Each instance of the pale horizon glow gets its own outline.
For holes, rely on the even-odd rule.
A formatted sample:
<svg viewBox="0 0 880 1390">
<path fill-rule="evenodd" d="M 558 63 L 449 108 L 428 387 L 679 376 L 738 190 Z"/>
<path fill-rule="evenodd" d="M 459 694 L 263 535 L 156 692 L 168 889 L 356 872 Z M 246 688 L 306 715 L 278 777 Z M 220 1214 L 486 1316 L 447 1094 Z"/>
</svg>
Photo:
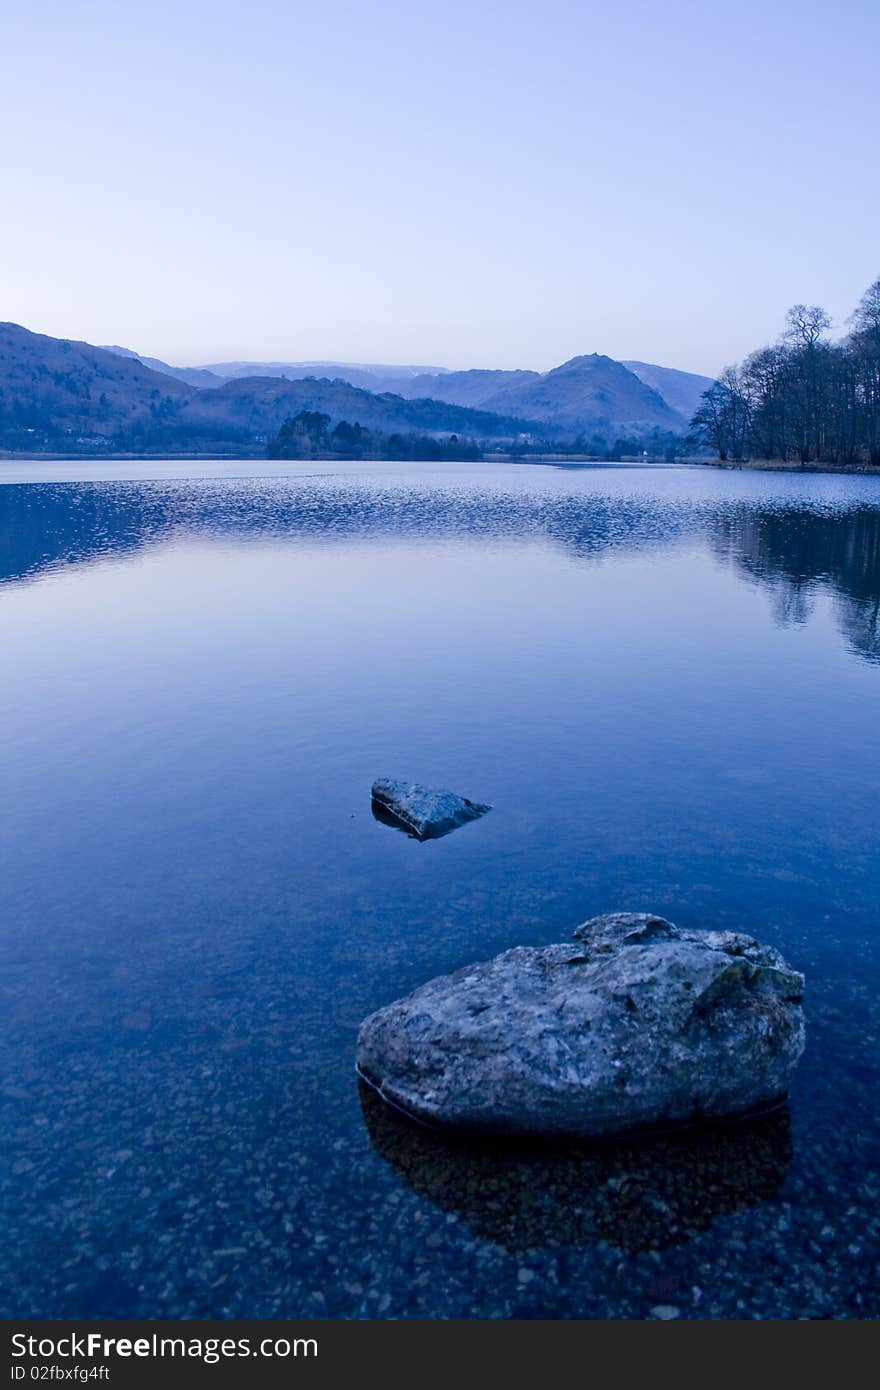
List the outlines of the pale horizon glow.
<svg viewBox="0 0 880 1390">
<path fill-rule="evenodd" d="M 5 15 L 0 90 L 7 213 L 0 229 L 0 318 L 55 336 L 119 345 L 183 366 L 233 360 L 294 360 L 545 369 L 592 351 L 710 374 L 777 336 L 792 302 L 823 303 L 840 334 L 861 293 L 880 273 L 877 84 L 880 11 L 874 0 L 743 2 L 726 10 L 695 0 L 634 0 L 626 7 L 566 0 L 416 4 L 341 0 L 330 9 L 296 0 L 188 0 L 133 7 L 101 0 L 32 0 Z"/>
</svg>

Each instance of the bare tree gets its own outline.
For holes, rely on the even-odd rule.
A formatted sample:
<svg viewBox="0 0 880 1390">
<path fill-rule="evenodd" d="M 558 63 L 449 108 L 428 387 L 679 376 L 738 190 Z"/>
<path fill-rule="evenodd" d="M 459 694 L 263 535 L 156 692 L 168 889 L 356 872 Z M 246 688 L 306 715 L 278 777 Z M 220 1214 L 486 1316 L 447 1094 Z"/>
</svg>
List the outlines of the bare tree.
<svg viewBox="0 0 880 1390">
<path fill-rule="evenodd" d="M 691 429 L 696 440 L 716 450 L 721 461 L 745 459 L 748 455 L 751 409 L 747 393 L 748 387 L 739 368 L 732 366 L 724 369 L 719 378 L 701 397 L 701 403 L 691 422 Z"/>
<path fill-rule="evenodd" d="M 748 382 L 748 393 L 752 404 L 751 421 L 751 447 L 754 455 L 769 459 L 785 457 L 789 428 L 787 416 L 787 398 L 783 385 L 787 368 L 787 351 L 781 344 L 760 349 L 749 356 L 743 365 L 743 374 Z"/>
<path fill-rule="evenodd" d="M 787 312 L 784 332 L 777 344 L 752 353 L 740 367 L 726 368 L 703 398 L 691 424 L 696 438 L 716 449 L 721 459 L 742 459 L 756 454 L 766 458 L 797 459 L 803 464 L 824 460 L 856 464 L 866 460 L 880 467 L 880 278 L 869 287 L 852 316 L 850 336 L 835 344 L 828 337 L 832 320 L 821 306 L 797 304 Z"/>
<path fill-rule="evenodd" d="M 795 433 L 795 446 L 802 464 L 821 457 L 823 452 L 820 401 L 821 392 L 820 379 L 824 365 L 823 354 L 825 336 L 831 325 L 831 320 L 822 307 L 798 304 L 792 307 L 786 315 L 786 329 L 782 339 L 791 349 L 789 360 L 794 409 L 790 417 Z"/>
<path fill-rule="evenodd" d="M 820 306 L 807 306 L 798 303 L 786 313 L 786 330 L 783 338 L 798 347 L 813 348 L 831 327 L 831 319 Z"/>
<path fill-rule="evenodd" d="M 865 441 L 870 461 L 880 466 L 880 277 L 866 291 L 850 320 L 853 327 L 848 346 L 856 364 L 856 408 L 859 417 L 860 431 Z"/>
</svg>

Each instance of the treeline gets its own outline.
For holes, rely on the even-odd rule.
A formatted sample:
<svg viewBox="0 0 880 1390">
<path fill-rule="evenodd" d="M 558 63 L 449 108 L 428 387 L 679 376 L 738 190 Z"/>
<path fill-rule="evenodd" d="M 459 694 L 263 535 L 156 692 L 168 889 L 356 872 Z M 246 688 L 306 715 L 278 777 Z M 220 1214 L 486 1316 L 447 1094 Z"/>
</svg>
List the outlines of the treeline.
<svg viewBox="0 0 880 1390">
<path fill-rule="evenodd" d="M 494 451 L 509 454 L 515 458 L 539 457 L 549 455 L 582 458 L 592 461 L 616 461 L 643 458 L 654 460 L 663 459 L 670 462 L 685 456 L 690 447 L 679 433 L 655 428 L 645 433 L 617 436 L 612 440 L 597 433 L 589 435 L 582 433 L 568 440 L 558 437 L 521 439 L 509 445 L 498 445 Z"/>
<path fill-rule="evenodd" d="M 864 462 L 880 467 L 880 278 L 865 293 L 850 320 L 850 334 L 836 343 L 828 337 L 832 322 L 821 307 L 796 305 L 787 313 L 785 331 L 777 344 L 752 353 L 742 364 L 726 368 L 704 396 L 691 424 L 693 442 L 713 449 L 722 461 L 761 458 L 802 463 L 821 462 L 856 465 Z"/>
<path fill-rule="evenodd" d="M 342 420 L 331 430 L 331 417 L 321 412 L 303 410 L 283 423 L 277 434 L 270 439 L 267 446 L 267 457 L 271 459 L 306 459 L 328 457 L 424 461 L 445 460 L 474 460 L 482 458 L 482 451 L 474 441 L 460 439 L 455 434 L 440 439 L 415 433 L 388 433 L 367 429 L 359 424 Z"/>
</svg>

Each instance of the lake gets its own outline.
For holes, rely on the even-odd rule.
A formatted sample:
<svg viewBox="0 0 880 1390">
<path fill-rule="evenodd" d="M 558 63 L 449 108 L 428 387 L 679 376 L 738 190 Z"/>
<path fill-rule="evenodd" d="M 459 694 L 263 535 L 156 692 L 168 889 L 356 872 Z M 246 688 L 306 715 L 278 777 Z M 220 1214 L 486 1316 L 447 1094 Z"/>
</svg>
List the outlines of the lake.
<svg viewBox="0 0 880 1390">
<path fill-rule="evenodd" d="M 878 797 L 880 782 L 880 479 L 682 468 L 344 464 L 7 462 L 0 464 L 0 998 L 0 1314 L 7 1317 L 647 1317 L 863 1317 L 880 1315 L 880 1003 Z M 581 920 L 612 909 L 653 910 L 683 925 L 745 929 L 780 949 L 806 976 L 807 1046 L 787 1108 L 738 1126 L 623 1144 L 547 1148 L 459 1144 L 411 1127 L 360 1091 L 352 1063 L 359 1020 L 428 978 L 515 945 L 563 941 Z M 378 775 L 425 781 L 494 805 L 490 814 L 442 839 L 419 844 L 373 818 L 369 786 Z"/>
</svg>

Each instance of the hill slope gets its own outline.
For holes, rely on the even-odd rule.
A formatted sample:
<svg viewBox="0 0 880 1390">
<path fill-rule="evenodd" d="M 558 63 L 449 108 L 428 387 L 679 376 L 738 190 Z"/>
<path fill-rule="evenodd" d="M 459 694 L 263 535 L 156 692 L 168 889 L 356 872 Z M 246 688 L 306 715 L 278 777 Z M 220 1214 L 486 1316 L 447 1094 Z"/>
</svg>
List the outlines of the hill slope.
<svg viewBox="0 0 880 1390">
<path fill-rule="evenodd" d="M 686 421 L 690 421 L 699 404 L 702 394 L 713 385 L 713 378 L 637 361 L 623 361 L 622 365 L 626 367 L 643 382 L 657 391 L 672 408 L 681 414 Z"/>
<path fill-rule="evenodd" d="M 172 416 L 191 390 L 171 376 L 150 370 L 140 362 L 82 342 L 57 339 L 32 332 L 12 323 L 1 323 L 0 328 L 0 430 L 7 434 L 34 432 L 51 438 L 71 434 L 109 440 L 123 432 L 140 432 Z"/>
<path fill-rule="evenodd" d="M 430 399 L 408 400 L 391 392 L 375 393 L 342 381 L 313 378 L 294 380 L 258 377 L 227 381 L 219 389 L 195 394 L 181 410 L 181 418 L 186 424 L 208 430 L 217 425 L 231 426 L 248 434 L 264 436 L 275 432 L 285 419 L 305 409 L 329 415 L 332 425 L 342 420 L 385 432 L 452 433 L 485 440 L 510 439 L 538 428 L 535 423 Z"/>
<path fill-rule="evenodd" d="M 394 380 L 394 390 L 376 390 L 381 380 L 363 369 L 373 384 L 370 389 L 343 379 L 311 376 L 291 380 L 277 374 L 222 380 L 202 369 L 172 368 L 156 359 L 142 360 L 128 349 L 95 347 L 86 343 L 55 339 L 9 323 L 0 325 L 0 447 L 16 449 L 258 453 L 286 419 L 304 409 L 328 414 L 332 426 L 343 420 L 383 433 L 453 434 L 491 444 L 507 444 L 526 434 L 534 442 L 569 442 L 580 436 L 601 436 L 610 444 L 619 436 L 682 431 L 690 413 L 690 402 L 708 379 L 636 363 L 645 374 L 652 373 L 686 408 L 676 410 L 645 380 L 612 359 L 596 354 L 575 358 L 550 372 L 473 370 L 462 372 L 414 372 Z"/>
<path fill-rule="evenodd" d="M 685 422 L 684 416 L 659 390 L 624 365 L 606 356 L 594 354 L 577 357 L 546 373 L 523 370 L 477 370 L 416 377 L 398 388 L 403 395 L 424 394 L 438 399 L 530 419 L 552 426 L 558 433 L 594 433 L 613 439 L 616 435 L 657 430 L 679 431 Z"/>
<path fill-rule="evenodd" d="M 284 419 L 305 408 L 326 413 L 334 424 L 344 419 L 378 431 L 453 434 L 489 441 L 509 440 L 538 428 L 530 423 L 432 400 L 408 400 L 391 393 L 374 393 L 341 381 L 309 379 L 293 382 L 276 378 L 241 378 L 209 388 L 196 388 L 167 373 L 155 371 L 131 354 L 33 333 L 12 323 L 0 325 L 0 447 L 23 450 L 104 450 L 182 452 L 188 451 L 259 452 Z"/>
<path fill-rule="evenodd" d="M 485 399 L 482 406 L 490 411 L 523 416 L 577 432 L 587 431 L 612 437 L 620 433 L 638 433 L 655 429 L 675 431 L 682 428 L 683 418 L 653 389 L 614 359 L 597 353 L 574 358 L 535 380 L 506 384 Z"/>
<path fill-rule="evenodd" d="M 188 385 L 200 388 L 212 388 L 221 386 L 224 379 L 205 368 L 197 367 L 175 367 L 161 360 L 139 354 L 132 350 L 115 345 L 102 345 L 101 349 L 129 359 L 133 359 L 155 371 L 172 376 Z"/>
<path fill-rule="evenodd" d="M 470 369 L 469 370 L 428 375 L 419 375 L 397 386 L 401 394 L 410 397 L 422 396 L 466 406 L 480 407 L 491 397 L 506 386 L 524 385 L 540 379 L 540 373 L 527 370 Z"/>
<path fill-rule="evenodd" d="M 340 380 L 374 393 L 392 392 L 410 399 L 428 398 L 467 407 L 496 409 L 496 398 L 500 391 L 534 385 L 552 374 L 528 370 L 473 369 L 457 371 L 415 366 L 329 362 L 254 362 L 234 361 L 189 368 L 173 367 L 157 359 L 140 356 L 127 349 L 114 347 L 107 350 L 138 358 L 148 366 L 197 387 L 219 387 L 224 380 L 261 377 L 273 377 L 300 380 L 313 377 Z M 633 383 L 610 379 L 602 386 L 596 379 L 603 369 L 595 363 L 613 363 L 614 359 L 593 356 L 573 359 L 573 363 L 590 364 L 594 389 L 607 392 L 607 398 L 595 402 L 583 412 L 578 428 L 589 429 L 599 424 L 615 433 L 643 427 L 642 421 L 656 417 L 656 402 L 643 395 L 639 405 L 633 405 Z M 664 401 L 680 419 L 677 427 L 690 420 L 703 392 L 711 385 L 711 378 L 638 361 L 624 361 L 619 363 Z M 676 428 L 666 421 L 655 420 L 656 428 Z"/>
</svg>

